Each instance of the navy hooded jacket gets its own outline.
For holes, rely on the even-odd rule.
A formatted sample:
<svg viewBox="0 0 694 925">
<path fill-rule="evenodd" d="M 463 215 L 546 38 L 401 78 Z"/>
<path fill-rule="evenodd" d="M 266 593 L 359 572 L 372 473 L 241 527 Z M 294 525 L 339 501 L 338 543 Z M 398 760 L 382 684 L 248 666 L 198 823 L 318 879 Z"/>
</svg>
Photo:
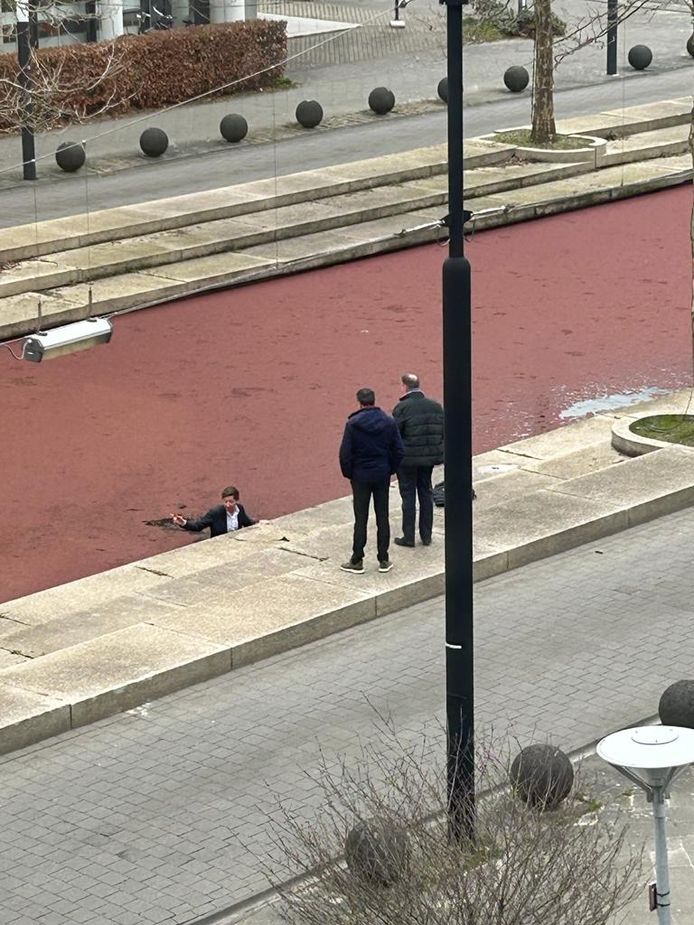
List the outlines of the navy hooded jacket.
<svg viewBox="0 0 694 925">
<path fill-rule="evenodd" d="M 398 428 L 393 418 L 388 415 L 378 407 L 370 406 L 360 409 L 349 416 L 346 424 L 339 455 L 341 470 L 344 477 L 359 482 L 376 483 L 387 479 L 396 472 L 402 461 L 404 454 L 404 449 Z"/>
</svg>

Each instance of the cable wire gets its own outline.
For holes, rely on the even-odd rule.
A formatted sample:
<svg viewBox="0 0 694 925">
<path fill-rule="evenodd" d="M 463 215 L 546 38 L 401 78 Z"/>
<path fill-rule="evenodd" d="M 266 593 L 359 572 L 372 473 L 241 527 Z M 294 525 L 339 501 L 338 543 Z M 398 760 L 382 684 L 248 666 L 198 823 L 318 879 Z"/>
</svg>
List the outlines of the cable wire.
<svg viewBox="0 0 694 925">
<path fill-rule="evenodd" d="M 89 137 L 83 143 L 92 142 L 127 128 L 146 122 L 163 114 L 169 112 L 219 93 L 237 85 L 272 71 L 277 70 L 317 49 L 336 41 L 357 28 L 369 25 L 390 15 L 392 10 L 388 9 L 372 15 L 362 22 L 334 34 L 300 51 L 286 57 L 280 61 L 234 80 L 197 95 L 170 105 L 132 120 L 123 125 L 119 125 Z M 22 166 L 21 162 L 0 170 L 0 175 L 13 171 Z M 35 162 L 52 157 L 51 153 L 38 156 Z"/>
</svg>

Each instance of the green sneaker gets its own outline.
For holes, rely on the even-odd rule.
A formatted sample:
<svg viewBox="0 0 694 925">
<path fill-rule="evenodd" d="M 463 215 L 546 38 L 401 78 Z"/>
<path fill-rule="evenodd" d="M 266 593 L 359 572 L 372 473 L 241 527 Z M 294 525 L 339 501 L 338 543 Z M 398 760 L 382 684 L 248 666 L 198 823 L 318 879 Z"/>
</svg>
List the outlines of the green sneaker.
<svg viewBox="0 0 694 925">
<path fill-rule="evenodd" d="M 341 570 L 360 574 L 364 572 L 363 560 L 354 563 L 351 559 L 346 562 L 340 566 Z"/>
</svg>

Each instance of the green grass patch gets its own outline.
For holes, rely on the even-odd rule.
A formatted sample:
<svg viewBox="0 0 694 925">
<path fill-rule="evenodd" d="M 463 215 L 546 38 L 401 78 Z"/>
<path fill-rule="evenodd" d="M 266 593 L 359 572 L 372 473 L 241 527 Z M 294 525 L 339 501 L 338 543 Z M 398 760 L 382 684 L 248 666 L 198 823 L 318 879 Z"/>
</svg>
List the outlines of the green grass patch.
<svg viewBox="0 0 694 925">
<path fill-rule="evenodd" d="M 653 415 L 639 420 L 630 425 L 630 430 L 640 436 L 661 441 L 680 444 L 687 446 L 694 446 L 694 415 L 668 414 L 664 415 Z"/>
<path fill-rule="evenodd" d="M 547 149 L 568 149 L 587 148 L 592 146 L 592 142 L 587 139 L 569 135 L 554 135 L 548 143 L 541 144 L 531 141 L 531 131 L 529 130 L 519 130 L 495 133 L 494 139 L 501 142 L 526 147 L 533 147 Z"/>
<path fill-rule="evenodd" d="M 290 89 L 294 88 L 298 86 L 295 82 L 288 78 L 283 76 L 281 76 L 274 81 L 271 88 L 277 90 Z"/>
<path fill-rule="evenodd" d="M 463 26 L 464 44 L 477 44 L 487 42 L 492 42 L 508 38 L 508 33 L 505 32 L 492 22 L 479 20 L 473 17 L 464 17 Z"/>
</svg>

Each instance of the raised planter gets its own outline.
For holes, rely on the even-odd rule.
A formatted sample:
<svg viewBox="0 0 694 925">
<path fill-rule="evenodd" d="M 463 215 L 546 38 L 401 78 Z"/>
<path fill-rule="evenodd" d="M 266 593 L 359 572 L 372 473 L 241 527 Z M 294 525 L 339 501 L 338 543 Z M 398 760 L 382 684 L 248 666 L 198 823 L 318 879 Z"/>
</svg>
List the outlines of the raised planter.
<svg viewBox="0 0 694 925">
<path fill-rule="evenodd" d="M 614 449 L 628 456 L 638 456 L 647 454 L 656 450 L 674 446 L 687 446 L 685 444 L 670 440 L 661 440 L 654 437 L 642 435 L 634 432 L 631 428 L 635 423 L 656 416 L 652 414 L 643 414 L 633 418 L 622 418 L 617 420 L 612 428 L 612 445 Z M 673 413 L 673 417 L 682 417 L 694 426 L 694 415 L 677 415 Z"/>
<path fill-rule="evenodd" d="M 521 145 L 515 145 L 507 141 L 502 141 L 498 136 L 528 128 L 527 125 L 519 128 L 510 128 L 480 137 L 486 141 L 496 144 L 503 144 L 506 148 L 511 144 L 518 155 L 530 161 L 566 163 L 586 163 L 591 164 L 596 168 L 600 166 L 607 149 L 607 140 L 595 136 L 577 135 L 569 136 L 591 144 L 573 148 L 540 148 Z"/>
</svg>

